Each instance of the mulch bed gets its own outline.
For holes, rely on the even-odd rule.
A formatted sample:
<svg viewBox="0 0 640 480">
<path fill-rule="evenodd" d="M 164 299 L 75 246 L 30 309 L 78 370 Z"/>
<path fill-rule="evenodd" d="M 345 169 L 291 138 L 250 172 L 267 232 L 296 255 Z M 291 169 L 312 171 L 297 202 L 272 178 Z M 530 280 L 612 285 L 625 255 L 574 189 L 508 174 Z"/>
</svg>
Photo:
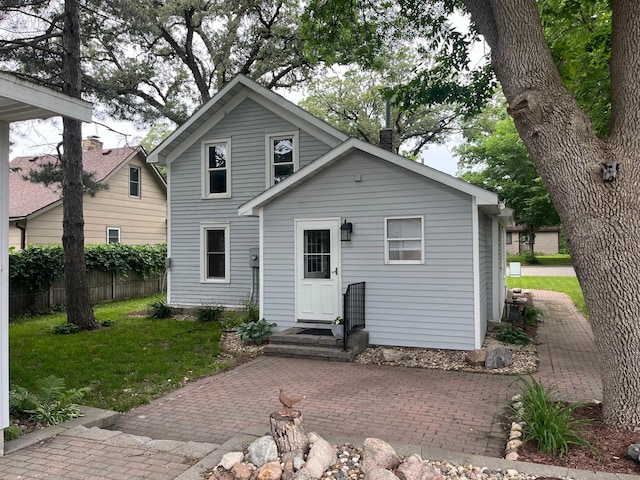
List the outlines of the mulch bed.
<svg viewBox="0 0 640 480">
<path fill-rule="evenodd" d="M 607 426 L 602 422 L 602 405 L 590 405 L 577 408 L 574 413 L 574 418 L 592 420 L 583 430 L 584 436 L 590 440 L 595 450 L 582 447 L 573 447 L 567 455 L 561 459 L 557 459 L 548 454 L 543 454 L 537 451 L 536 446 L 533 442 L 525 443 L 522 448 L 518 451 L 521 461 L 573 468 L 583 470 L 640 475 L 640 463 L 626 456 L 628 446 L 640 441 L 640 433 Z"/>
</svg>

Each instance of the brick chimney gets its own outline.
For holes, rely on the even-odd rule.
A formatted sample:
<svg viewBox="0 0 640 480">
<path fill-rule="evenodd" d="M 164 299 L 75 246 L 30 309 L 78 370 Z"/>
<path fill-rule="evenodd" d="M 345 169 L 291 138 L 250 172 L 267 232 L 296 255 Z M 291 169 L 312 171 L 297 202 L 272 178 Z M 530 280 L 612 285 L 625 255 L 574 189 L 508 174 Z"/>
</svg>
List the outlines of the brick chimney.
<svg viewBox="0 0 640 480">
<path fill-rule="evenodd" d="M 391 104 L 388 98 L 386 102 L 385 121 L 385 128 L 380 130 L 379 134 L 380 146 L 386 150 L 393 152 L 394 150 L 394 141 L 393 143 L 394 132 L 391 126 Z"/>
<path fill-rule="evenodd" d="M 380 142 L 380 146 L 388 151 L 393 152 L 393 129 L 386 128 L 380 130 L 379 134 Z"/>
<path fill-rule="evenodd" d="M 88 136 L 82 143 L 82 147 L 83 151 L 87 151 L 96 150 L 102 151 L 103 145 L 98 136 Z"/>
</svg>

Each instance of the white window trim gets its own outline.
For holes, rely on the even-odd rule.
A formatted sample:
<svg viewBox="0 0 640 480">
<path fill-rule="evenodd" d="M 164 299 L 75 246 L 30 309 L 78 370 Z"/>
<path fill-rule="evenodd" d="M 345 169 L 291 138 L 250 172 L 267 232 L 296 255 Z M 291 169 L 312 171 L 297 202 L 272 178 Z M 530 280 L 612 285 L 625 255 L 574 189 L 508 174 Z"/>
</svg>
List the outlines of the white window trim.
<svg viewBox="0 0 640 480">
<path fill-rule="evenodd" d="M 201 143 L 201 152 L 202 180 L 201 195 L 202 199 L 223 198 L 231 198 L 231 166 L 232 162 L 231 147 L 231 138 L 223 138 L 219 139 L 215 139 L 203 140 Z M 225 145 L 227 157 L 226 159 L 227 191 L 223 193 L 209 193 L 208 157 L 207 159 L 208 147 L 212 145 Z"/>
<path fill-rule="evenodd" d="M 229 223 L 204 223 L 200 225 L 200 279 L 201 283 L 230 283 L 230 227 Z M 225 234 L 225 278 L 207 278 L 207 269 L 206 232 L 213 229 L 218 230 L 224 230 Z"/>
<path fill-rule="evenodd" d="M 293 172 L 295 173 L 299 168 L 299 133 L 298 129 L 293 131 L 277 132 L 269 133 L 265 135 L 266 166 L 266 187 L 268 188 L 274 185 L 273 180 L 273 169 L 274 165 L 273 160 L 273 150 L 271 145 L 273 138 L 285 137 L 289 137 L 293 138 Z"/>
<path fill-rule="evenodd" d="M 128 184 L 129 196 L 131 198 L 137 198 L 137 199 L 141 198 L 141 179 L 142 171 L 141 167 L 134 165 L 130 165 L 129 168 L 129 180 Z M 131 184 L 132 182 L 131 177 L 131 173 L 132 169 L 136 169 L 138 172 L 138 179 L 137 183 L 138 189 L 138 195 L 131 195 Z"/>
<path fill-rule="evenodd" d="M 384 217 L 384 240 L 385 260 L 385 264 L 425 264 L 425 241 L 424 220 L 424 216 L 416 215 L 411 215 L 409 216 L 400 216 Z M 420 260 L 390 260 L 389 255 L 388 221 L 389 220 L 402 220 L 404 219 L 420 219 L 421 225 L 421 238 L 407 238 L 403 240 L 420 240 L 421 244 L 420 250 L 421 256 Z M 391 239 L 395 241 L 399 239 Z"/>
<path fill-rule="evenodd" d="M 118 235 L 118 241 L 114 243 L 121 243 L 121 231 L 120 227 L 107 227 L 106 230 L 106 243 L 109 244 L 113 242 L 110 242 L 110 231 L 117 231 Z"/>
</svg>

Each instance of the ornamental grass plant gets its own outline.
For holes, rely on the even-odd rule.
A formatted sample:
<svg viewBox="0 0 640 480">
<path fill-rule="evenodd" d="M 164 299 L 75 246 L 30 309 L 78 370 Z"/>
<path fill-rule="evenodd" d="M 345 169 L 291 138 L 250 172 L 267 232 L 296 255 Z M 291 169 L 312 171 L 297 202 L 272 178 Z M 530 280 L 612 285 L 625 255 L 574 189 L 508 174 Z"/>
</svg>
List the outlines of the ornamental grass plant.
<svg viewBox="0 0 640 480">
<path fill-rule="evenodd" d="M 521 383 L 520 401 L 512 406 L 514 412 L 524 424 L 523 431 L 523 442 L 535 442 L 539 451 L 550 454 L 558 458 L 564 457 L 573 446 L 593 448 L 590 441 L 583 434 L 583 427 L 587 424 L 588 420 L 574 418 L 573 413 L 576 409 L 585 404 L 565 402 L 558 398 L 557 386 L 544 386 L 532 377 L 526 378 L 522 377 L 517 380 Z"/>
</svg>

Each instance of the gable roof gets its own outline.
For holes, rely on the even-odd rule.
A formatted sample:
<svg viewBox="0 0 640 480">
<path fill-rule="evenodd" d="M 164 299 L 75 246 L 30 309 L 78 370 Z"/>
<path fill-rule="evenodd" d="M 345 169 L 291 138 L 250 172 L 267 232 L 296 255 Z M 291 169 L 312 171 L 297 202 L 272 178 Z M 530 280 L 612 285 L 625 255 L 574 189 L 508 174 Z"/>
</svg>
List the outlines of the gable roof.
<svg viewBox="0 0 640 480">
<path fill-rule="evenodd" d="M 363 152 L 419 175 L 447 186 L 476 198 L 476 203 L 485 213 L 498 215 L 508 222 L 508 218 L 512 216 L 513 210 L 502 206 L 496 194 L 428 166 L 418 163 L 379 147 L 355 138 L 350 138 L 331 151 L 302 168 L 281 182 L 268 189 L 237 208 L 239 215 L 252 216 L 258 215 L 258 209 L 272 200 L 286 193 L 341 159 L 356 151 Z"/>
<path fill-rule="evenodd" d="M 260 85 L 246 76 L 239 74 L 221 88 L 216 95 L 192 115 L 189 120 L 177 129 L 147 156 L 147 162 L 169 164 L 217 123 L 243 100 L 249 98 L 282 117 L 287 119 L 293 124 L 302 128 L 312 135 L 324 141 L 333 148 L 348 138 L 346 134 L 323 121 L 276 93 Z"/>
<path fill-rule="evenodd" d="M 9 219 L 19 219 L 36 215 L 61 202 L 61 189 L 58 185 L 46 186 L 44 184 L 31 182 L 23 178 L 31 170 L 37 170 L 45 163 L 55 163 L 58 158 L 52 155 L 17 157 L 10 162 L 11 171 L 9 177 Z M 139 146 L 110 149 L 83 150 L 83 169 L 88 172 L 95 172 L 95 181 L 104 182 L 126 164 L 138 153 L 144 154 L 144 149 Z"/>
</svg>

